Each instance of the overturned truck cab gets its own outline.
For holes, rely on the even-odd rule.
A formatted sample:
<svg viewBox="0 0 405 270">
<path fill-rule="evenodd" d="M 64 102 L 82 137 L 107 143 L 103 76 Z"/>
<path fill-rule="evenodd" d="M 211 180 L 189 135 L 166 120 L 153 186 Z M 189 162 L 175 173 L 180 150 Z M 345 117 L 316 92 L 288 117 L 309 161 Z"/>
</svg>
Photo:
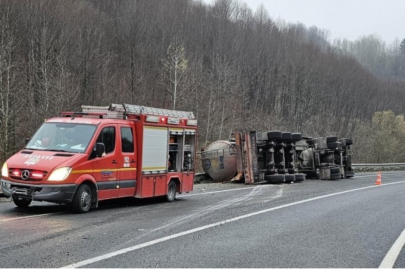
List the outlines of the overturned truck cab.
<svg viewBox="0 0 405 270">
<path fill-rule="evenodd" d="M 310 177 L 325 180 L 335 180 L 343 178 L 349 178 L 354 176 L 354 173 L 351 162 L 351 151 L 350 147 L 352 144 L 352 140 L 347 138 L 339 139 L 334 136 L 329 137 L 311 138 L 304 138 L 296 144 L 296 149 L 298 158 L 297 160 L 297 164 L 299 171 L 306 174 Z"/>
</svg>

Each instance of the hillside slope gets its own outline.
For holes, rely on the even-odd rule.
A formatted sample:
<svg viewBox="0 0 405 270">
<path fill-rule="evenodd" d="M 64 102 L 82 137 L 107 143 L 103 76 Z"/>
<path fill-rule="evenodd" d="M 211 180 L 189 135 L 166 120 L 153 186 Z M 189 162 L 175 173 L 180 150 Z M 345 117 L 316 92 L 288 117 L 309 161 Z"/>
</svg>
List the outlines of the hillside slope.
<svg viewBox="0 0 405 270">
<path fill-rule="evenodd" d="M 325 41 L 322 31 L 315 28 L 307 29 L 300 25 L 276 25 L 262 8 L 254 13 L 244 4 L 230 0 L 218 0 L 211 6 L 198 1 L 184 0 L 91 0 L 51 0 L 22 1 L 2 0 L 0 4 L 0 152 L 2 161 L 24 144 L 21 138 L 30 137 L 43 120 L 64 110 L 79 109 L 81 104 L 98 105 L 124 102 L 159 107 L 193 110 L 198 115 L 200 130 L 200 144 L 229 137 L 233 131 L 243 129 L 267 130 L 272 129 L 283 129 L 315 136 L 334 134 L 350 136 L 360 121 L 369 121 L 376 111 L 391 109 L 397 113 L 404 112 L 404 83 L 380 81 L 352 57 L 340 54 Z"/>
</svg>

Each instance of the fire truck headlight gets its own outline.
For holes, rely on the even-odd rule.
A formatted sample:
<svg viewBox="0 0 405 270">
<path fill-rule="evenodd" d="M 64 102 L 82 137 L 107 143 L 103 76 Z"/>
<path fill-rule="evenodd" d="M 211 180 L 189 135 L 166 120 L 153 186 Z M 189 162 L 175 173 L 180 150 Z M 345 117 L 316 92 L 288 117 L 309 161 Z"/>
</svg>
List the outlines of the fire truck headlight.
<svg viewBox="0 0 405 270">
<path fill-rule="evenodd" d="M 66 179 L 69 175 L 72 169 L 73 168 L 67 167 L 61 167 L 63 168 L 59 168 L 53 171 L 48 179 L 48 181 L 62 181 Z"/>
<path fill-rule="evenodd" d="M 2 167 L 1 175 L 4 177 L 8 177 L 9 175 L 8 167 L 6 163 L 4 163 Z"/>
</svg>

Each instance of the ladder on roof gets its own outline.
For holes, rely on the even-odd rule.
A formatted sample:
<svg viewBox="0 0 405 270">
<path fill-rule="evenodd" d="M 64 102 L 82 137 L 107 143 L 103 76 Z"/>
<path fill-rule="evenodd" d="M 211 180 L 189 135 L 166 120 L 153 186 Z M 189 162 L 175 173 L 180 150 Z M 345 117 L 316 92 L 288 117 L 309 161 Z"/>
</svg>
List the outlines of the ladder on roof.
<svg viewBox="0 0 405 270">
<path fill-rule="evenodd" d="M 84 113 L 101 113 L 105 115 L 104 118 L 113 119 L 125 119 L 125 115 L 123 111 L 118 111 L 110 110 L 110 106 L 93 106 L 83 105 L 81 106 L 83 114 Z"/>
<path fill-rule="evenodd" d="M 127 104 L 112 104 L 109 106 L 90 106 L 82 105 L 82 111 L 89 113 L 106 113 L 108 118 L 119 118 L 124 119 L 126 115 L 133 114 L 138 115 L 143 114 L 161 116 L 165 116 L 177 118 L 195 119 L 193 112 L 189 112 L 183 111 L 173 110 L 157 108 L 143 106 Z"/>
</svg>

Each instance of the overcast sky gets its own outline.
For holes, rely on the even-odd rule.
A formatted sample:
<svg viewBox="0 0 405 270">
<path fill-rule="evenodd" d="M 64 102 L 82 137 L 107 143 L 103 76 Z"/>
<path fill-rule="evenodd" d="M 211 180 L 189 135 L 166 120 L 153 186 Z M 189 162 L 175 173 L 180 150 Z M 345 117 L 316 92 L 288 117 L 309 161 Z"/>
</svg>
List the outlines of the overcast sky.
<svg viewBox="0 0 405 270">
<path fill-rule="evenodd" d="M 319 28 L 330 30 L 330 40 L 337 38 L 345 38 L 354 40 L 363 35 L 376 34 L 390 44 L 397 36 L 401 40 L 405 38 L 405 0 L 238 0 L 241 2 L 245 2 L 255 11 L 262 2 L 273 20 L 281 19 L 293 23 L 300 22 L 307 26 L 315 25 Z M 216 0 L 204 0 L 205 2 L 211 3 Z"/>
</svg>

